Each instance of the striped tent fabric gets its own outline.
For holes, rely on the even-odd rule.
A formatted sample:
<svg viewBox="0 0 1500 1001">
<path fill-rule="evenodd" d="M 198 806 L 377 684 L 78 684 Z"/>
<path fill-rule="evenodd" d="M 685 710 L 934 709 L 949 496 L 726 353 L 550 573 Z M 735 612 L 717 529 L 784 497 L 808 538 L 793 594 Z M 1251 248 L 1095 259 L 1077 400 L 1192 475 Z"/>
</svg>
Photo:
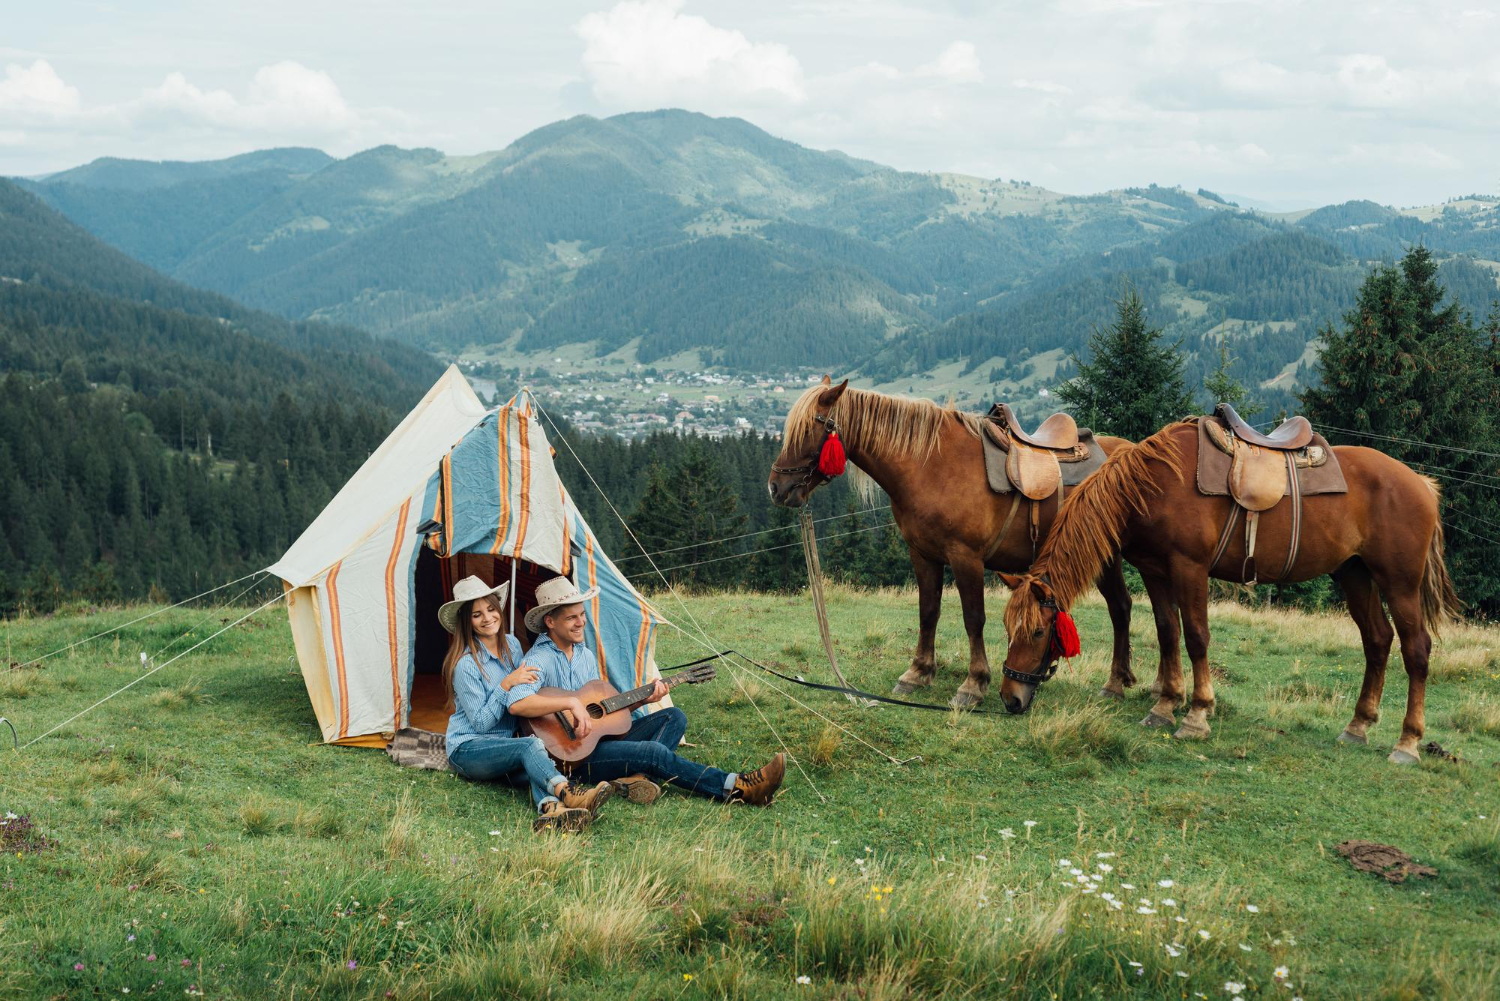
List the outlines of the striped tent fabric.
<svg viewBox="0 0 1500 1001">
<path fill-rule="evenodd" d="M 486 411 L 455 366 L 442 378 L 272 569 L 285 581 L 296 652 L 324 741 L 384 747 L 394 732 L 409 725 L 442 730 L 447 714 L 433 709 L 433 663 L 417 664 L 419 616 L 435 616 L 437 605 L 450 598 L 456 568 L 481 563 L 503 578 L 512 559 L 529 573 L 569 575 L 581 589 L 600 588 L 587 607 L 586 643 L 595 653 L 604 676 L 622 691 L 659 676 L 654 660 L 655 628 L 665 621 L 613 565 L 559 479 L 531 396 L 524 391 L 496 410 Z M 418 562 L 424 549 L 443 563 L 441 593 L 418 592 Z"/>
</svg>

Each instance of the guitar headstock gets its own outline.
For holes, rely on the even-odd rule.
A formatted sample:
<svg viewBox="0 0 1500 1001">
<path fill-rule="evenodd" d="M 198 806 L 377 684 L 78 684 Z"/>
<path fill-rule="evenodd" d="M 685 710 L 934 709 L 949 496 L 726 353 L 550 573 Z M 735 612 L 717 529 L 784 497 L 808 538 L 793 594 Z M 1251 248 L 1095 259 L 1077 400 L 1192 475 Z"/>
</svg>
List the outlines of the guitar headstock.
<svg viewBox="0 0 1500 1001">
<path fill-rule="evenodd" d="M 714 666 L 710 663 L 693 666 L 675 674 L 669 680 L 674 684 L 681 683 L 696 684 L 714 680 L 716 673 Z"/>
</svg>

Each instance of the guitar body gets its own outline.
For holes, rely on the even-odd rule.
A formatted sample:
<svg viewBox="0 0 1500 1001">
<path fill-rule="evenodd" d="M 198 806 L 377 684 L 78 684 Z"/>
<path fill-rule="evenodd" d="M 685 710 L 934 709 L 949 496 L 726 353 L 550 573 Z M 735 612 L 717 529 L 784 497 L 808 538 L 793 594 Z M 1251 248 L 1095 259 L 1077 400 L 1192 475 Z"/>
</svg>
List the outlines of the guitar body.
<svg viewBox="0 0 1500 1001">
<path fill-rule="evenodd" d="M 576 734 L 571 712 L 557 712 L 535 717 L 518 717 L 521 729 L 540 738 L 550 756 L 561 764 L 576 763 L 591 755 L 602 738 L 627 734 L 633 723 L 631 711 L 652 697 L 655 682 L 622 694 L 605 680 L 594 680 L 574 691 L 551 687 L 541 688 L 536 694 L 549 697 L 576 698 L 581 701 L 592 722 L 592 728 L 586 736 L 580 737 Z M 696 684 L 713 680 L 715 673 L 711 664 L 697 664 L 662 681 L 669 688 L 681 683 Z"/>
<path fill-rule="evenodd" d="M 618 691 L 606 681 L 590 681 L 575 692 L 550 687 L 541 689 L 536 693 L 543 696 L 576 697 L 583 702 L 593 725 L 587 736 L 579 737 L 570 733 L 570 729 L 556 714 L 520 719 L 542 741 L 548 752 L 556 760 L 562 762 L 578 762 L 588 757 L 603 737 L 624 735 L 634 722 L 629 708 L 611 712 L 604 710 L 603 700 L 619 695 Z"/>
</svg>

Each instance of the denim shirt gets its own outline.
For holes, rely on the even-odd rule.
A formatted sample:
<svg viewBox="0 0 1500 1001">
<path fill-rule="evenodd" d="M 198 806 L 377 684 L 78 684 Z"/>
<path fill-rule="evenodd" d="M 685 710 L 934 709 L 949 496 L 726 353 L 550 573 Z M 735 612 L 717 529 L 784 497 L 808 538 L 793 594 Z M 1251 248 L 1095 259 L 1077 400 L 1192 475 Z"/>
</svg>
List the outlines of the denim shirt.
<svg viewBox="0 0 1500 1001">
<path fill-rule="evenodd" d="M 499 682 L 516 667 L 507 667 L 480 642 L 479 651 L 483 671 L 471 653 L 466 653 L 455 666 L 453 674 L 455 709 L 449 720 L 447 731 L 447 748 L 450 753 L 472 737 L 480 735 L 515 736 L 516 720 L 507 710 L 508 705 L 518 697 L 519 686 L 507 693 Z M 514 636 L 504 635 L 512 666 L 517 665 L 521 655 L 520 645 Z"/>
<path fill-rule="evenodd" d="M 511 704 L 537 692 L 542 687 L 554 687 L 574 692 L 588 682 L 602 680 L 596 656 L 582 643 L 574 644 L 571 657 L 565 655 L 548 634 L 543 634 L 533 644 L 522 659 L 522 666 L 534 666 L 538 672 L 538 682 L 513 686 L 508 698 Z M 632 711 L 632 716 L 638 718 L 647 714 L 648 710 L 642 706 Z"/>
</svg>

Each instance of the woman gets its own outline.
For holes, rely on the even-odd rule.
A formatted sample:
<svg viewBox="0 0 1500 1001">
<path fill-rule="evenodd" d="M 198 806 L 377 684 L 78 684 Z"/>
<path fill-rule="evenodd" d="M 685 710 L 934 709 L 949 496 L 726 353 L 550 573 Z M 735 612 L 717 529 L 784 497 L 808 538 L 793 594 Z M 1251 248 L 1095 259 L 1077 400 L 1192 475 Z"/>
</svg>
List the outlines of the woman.
<svg viewBox="0 0 1500 1001">
<path fill-rule="evenodd" d="M 591 822 L 612 788 L 607 781 L 587 789 L 570 784 L 557 770 L 538 737 L 517 735 L 516 720 L 507 710 L 509 692 L 515 685 L 537 681 L 535 668 L 515 668 L 522 650 L 516 638 L 502 632 L 502 607 L 510 589 L 506 582 L 491 588 L 475 575 L 456 583 L 453 599 L 438 610 L 439 623 L 453 636 L 442 668 L 449 712 L 447 751 L 450 767 L 461 776 L 476 781 L 508 780 L 517 771 L 524 771 L 537 806 L 536 832 L 553 827 L 576 832 Z"/>
</svg>

